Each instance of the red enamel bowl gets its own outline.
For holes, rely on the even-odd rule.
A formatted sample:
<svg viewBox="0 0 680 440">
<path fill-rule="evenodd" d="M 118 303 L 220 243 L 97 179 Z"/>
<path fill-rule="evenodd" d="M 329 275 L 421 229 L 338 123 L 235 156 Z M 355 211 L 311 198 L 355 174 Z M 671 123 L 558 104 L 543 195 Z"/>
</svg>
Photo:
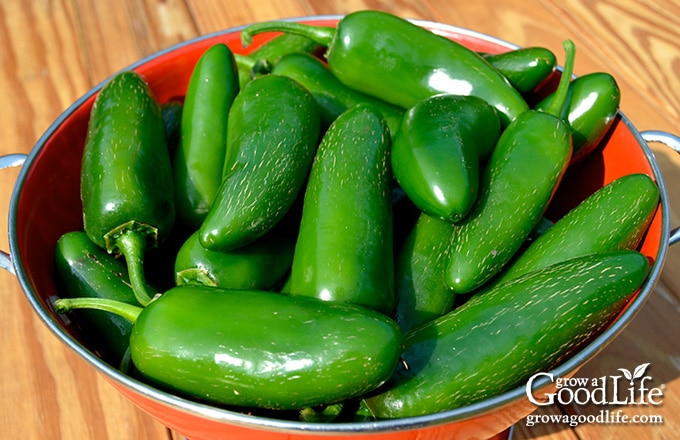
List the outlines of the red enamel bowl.
<svg viewBox="0 0 680 440">
<path fill-rule="evenodd" d="M 329 424 L 296 422 L 249 415 L 222 409 L 176 396 L 129 377 L 102 361 L 82 342 L 77 330 L 52 311 L 49 298 L 56 292 L 53 271 L 53 254 L 57 240 L 63 233 L 81 228 L 82 220 L 79 187 L 80 165 L 89 112 L 100 84 L 70 106 L 49 128 L 27 157 L 19 155 L 4 156 L 1 167 L 23 164 L 13 192 L 9 213 L 9 254 L 0 253 L 0 266 L 15 273 L 28 300 L 39 317 L 55 335 L 106 378 L 115 389 L 140 408 L 173 430 L 193 440 L 241 439 L 290 440 L 336 439 L 407 440 L 502 437 L 511 426 L 536 409 L 527 398 L 525 388 L 521 387 L 468 406 L 432 415 L 374 422 Z M 651 272 L 643 287 L 606 331 L 551 371 L 557 377 L 569 377 L 594 356 L 624 329 L 651 293 L 660 275 L 668 247 L 679 238 L 670 231 L 667 192 L 659 169 L 646 140 L 657 140 L 677 147 L 680 143 L 674 136 L 663 133 L 639 133 L 623 114 L 619 115 L 605 146 L 568 174 L 549 208 L 556 215 L 569 209 L 596 189 L 625 174 L 637 172 L 646 173 L 656 179 L 661 193 L 659 206 L 640 250 L 652 260 Z M 129 67 L 139 72 L 147 79 L 160 102 L 183 94 L 195 62 L 206 49 L 217 42 L 225 42 L 234 52 L 244 53 L 240 40 L 240 28 L 235 28 L 182 43 L 144 59 Z M 516 48 L 513 44 L 471 31 L 437 23 L 419 21 L 415 22 L 478 51 L 494 53 Z M 314 25 L 335 26 L 340 16 L 294 19 Z M 549 392 L 551 383 L 545 381 L 534 383 L 536 393 Z M 259 35 L 250 50 L 273 35 Z"/>
</svg>

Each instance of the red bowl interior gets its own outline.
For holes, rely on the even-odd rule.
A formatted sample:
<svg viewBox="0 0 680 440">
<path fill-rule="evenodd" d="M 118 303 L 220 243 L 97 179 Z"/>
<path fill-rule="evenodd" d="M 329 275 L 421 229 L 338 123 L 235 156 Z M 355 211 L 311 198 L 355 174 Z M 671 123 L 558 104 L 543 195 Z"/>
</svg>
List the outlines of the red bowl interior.
<svg viewBox="0 0 680 440">
<path fill-rule="evenodd" d="M 79 195 L 81 157 L 90 110 L 97 88 L 67 110 L 53 125 L 39 142 L 26 163 L 16 187 L 11 212 L 10 234 L 13 258 L 24 289 L 36 308 L 42 310 L 58 335 L 67 341 L 80 341 L 77 332 L 52 313 L 48 301 L 56 290 L 53 273 L 53 256 L 57 240 L 63 233 L 82 228 L 81 205 Z M 625 174 L 640 172 L 655 177 L 651 157 L 641 146 L 640 138 L 632 127 L 619 117 L 604 147 L 596 151 L 585 161 L 568 172 L 550 207 L 549 214 L 554 220 L 600 187 Z M 240 419 L 233 423 L 226 424 L 208 408 L 205 415 L 196 415 L 191 404 L 181 409 L 174 408 L 161 401 L 163 394 L 150 396 L 119 380 L 118 373 L 100 362 L 96 367 L 128 398 L 165 424 L 190 438 L 256 438 L 289 439 L 299 435 L 309 440 L 311 434 L 274 426 L 265 427 L 266 435 Z M 194 64 L 206 49 L 217 42 L 225 42 L 236 53 L 246 53 L 275 34 L 257 36 L 252 47 L 242 49 L 238 29 L 204 37 L 157 54 L 132 66 L 146 78 L 161 103 L 183 94 Z M 531 412 L 534 408 L 524 400 L 505 407 L 485 408 L 480 406 L 481 414 L 470 413 L 464 419 L 431 426 L 417 426 L 397 431 L 371 433 L 371 427 L 363 427 L 359 436 L 347 434 L 351 438 L 427 439 L 451 438 L 455 434 L 487 438 L 505 429 Z M 500 40 L 444 25 L 423 23 L 428 27 L 475 50 L 487 52 L 501 52 L 515 47 Z M 668 241 L 661 235 L 664 229 L 662 212 L 660 208 L 654 217 L 640 250 L 654 262 Z M 338 18 L 320 18 L 307 21 L 319 25 L 335 25 Z"/>
</svg>

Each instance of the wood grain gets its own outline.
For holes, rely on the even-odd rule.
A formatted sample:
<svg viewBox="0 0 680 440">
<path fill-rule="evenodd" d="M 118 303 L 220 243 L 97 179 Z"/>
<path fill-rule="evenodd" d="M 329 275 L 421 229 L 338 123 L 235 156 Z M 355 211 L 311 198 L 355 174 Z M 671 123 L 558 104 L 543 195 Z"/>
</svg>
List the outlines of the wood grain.
<svg viewBox="0 0 680 440">
<path fill-rule="evenodd" d="M 541 45 L 551 48 L 562 61 L 562 40 L 572 38 L 577 46 L 576 74 L 605 70 L 615 75 L 623 93 L 621 109 L 639 130 L 658 129 L 677 134 L 680 121 L 680 1 L 676 0 L 509 0 L 505 1 L 419 0 L 359 0 L 337 1 L 291 0 L 230 1 L 210 0 L 123 0 L 114 3 L 91 0 L 1 0 L 0 7 L 0 154 L 28 153 L 50 123 L 76 99 L 115 72 L 148 55 L 196 36 L 258 21 L 312 15 L 336 15 L 362 9 L 381 9 L 406 17 L 444 22 L 499 37 L 520 46 Z M 181 438 L 137 409 L 51 334 L 31 309 L 13 275 L 0 270 L 0 294 L 4 305 L 0 331 L 0 370 L 5 372 L 0 381 L 0 433 L 2 438 L 42 439 L 177 439 Z M 651 298 L 625 332 L 578 373 L 578 377 L 597 377 L 648 362 L 655 382 L 665 387 L 664 405 L 659 408 L 626 408 L 628 412 L 655 411 L 665 418 L 662 426 L 583 425 L 576 427 L 553 424 L 529 426 L 520 421 L 514 429 L 514 438 L 561 440 L 581 438 L 667 439 L 680 437 L 680 349 L 676 339 L 680 331 L 680 276 L 675 268 L 680 264 L 680 249 L 670 247 L 665 269 Z M 667 187 L 672 225 L 680 225 L 680 157 L 664 146 L 653 145 Z M 2 170 L 0 204 L 6 212 L 18 170 Z M 536 414 L 589 414 L 598 408 L 578 406 L 539 408 Z M 0 249 L 8 250 L 8 238 L 0 233 Z M 7 231 L 7 215 L 1 215 L 0 229 Z"/>
</svg>

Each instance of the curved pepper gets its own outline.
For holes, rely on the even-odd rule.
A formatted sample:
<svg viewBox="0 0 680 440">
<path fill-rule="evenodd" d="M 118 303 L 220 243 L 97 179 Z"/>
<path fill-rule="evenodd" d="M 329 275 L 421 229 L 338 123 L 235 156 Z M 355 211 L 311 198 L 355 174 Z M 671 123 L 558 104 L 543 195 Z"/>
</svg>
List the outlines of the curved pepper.
<svg viewBox="0 0 680 440">
<path fill-rule="evenodd" d="M 534 270 L 565 260 L 592 253 L 626 249 L 636 249 L 657 207 L 659 199 L 659 188 L 649 175 L 636 173 L 623 176 L 606 185 L 595 192 L 557 221 L 534 241 L 503 270 L 484 290 L 488 289 L 492 286 L 512 279 Z"/>
<path fill-rule="evenodd" d="M 555 69 L 557 60 L 555 55 L 549 48 L 538 47 L 525 47 L 497 54 L 483 54 L 484 58 L 494 67 L 498 69 L 519 92 L 526 95 L 536 90 L 548 80 Z"/>
<path fill-rule="evenodd" d="M 635 251 L 625 250 L 608 253 L 593 254 L 549 266 L 502 284 L 481 295 L 476 295 L 453 311 L 407 333 L 401 364 L 392 379 L 380 390 L 365 398 L 362 411 L 378 419 L 409 417 L 436 413 L 468 405 L 524 385 L 530 375 L 549 369 L 578 347 L 598 334 L 616 315 L 647 278 L 649 263 L 645 256 Z"/>
<path fill-rule="evenodd" d="M 286 409 L 300 409 L 337 402 L 360 396 L 376 388 L 387 380 L 395 370 L 402 349 L 403 335 L 394 322 L 380 313 L 358 306 L 325 302 L 309 298 L 253 290 L 227 290 L 209 286 L 190 285 L 172 288 L 143 309 L 118 302 L 83 298 L 55 300 L 54 307 L 60 313 L 83 308 L 98 308 L 125 316 L 134 323 L 130 340 L 131 360 L 142 379 L 163 389 L 213 403 L 251 408 Z"/>
<path fill-rule="evenodd" d="M 392 201 L 390 185 L 389 148 L 390 144 L 389 131 L 378 111 L 365 104 L 359 104 L 346 111 L 332 124 L 321 140 L 304 195 L 302 217 L 291 270 L 290 294 L 303 295 L 330 301 L 358 304 L 391 314 L 394 302 L 394 291 Z"/>
<path fill-rule="evenodd" d="M 580 160 L 596 148 L 614 122 L 618 112 L 621 96 L 619 87 L 615 79 L 611 74 L 604 72 L 595 72 L 578 77 L 571 82 L 567 99 L 567 104 L 562 108 L 561 118 L 567 121 L 572 131 L 574 153 L 573 154 L 572 162 Z M 545 109 L 549 107 L 555 95 L 551 94 L 536 105 L 535 109 Z"/>
<path fill-rule="evenodd" d="M 398 131 L 393 137 L 391 164 L 394 175 L 400 186 L 418 208 L 432 216 L 444 219 L 453 223 L 461 221 L 472 208 L 478 193 L 480 167 L 489 155 L 497 142 L 501 129 L 500 121 L 494 108 L 481 99 L 473 96 L 463 96 L 443 94 L 427 98 L 409 109 L 403 117 Z"/>
<path fill-rule="evenodd" d="M 84 229 L 91 240 L 111 253 L 120 253 L 125 257 L 135 294 L 142 305 L 148 303 L 153 295 L 147 292 L 143 267 L 144 253 L 148 247 L 156 246 L 170 234 L 175 221 L 174 188 L 169 154 L 166 142 L 165 129 L 160 108 L 148 85 L 140 75 L 131 70 L 116 75 L 102 88 L 96 98 L 91 112 L 81 168 L 81 198 L 83 206 Z"/>
<path fill-rule="evenodd" d="M 297 81 L 306 88 L 315 98 L 319 108 L 322 127 L 327 128 L 338 116 L 351 107 L 360 103 L 369 103 L 379 110 L 386 122 L 393 136 L 397 131 L 405 110 L 359 92 L 343 84 L 328 68 L 320 59 L 308 54 L 296 53 L 284 56 L 272 68 L 271 73 L 287 76 Z"/>
<path fill-rule="evenodd" d="M 207 49 L 199 59 L 194 68 L 187 88 L 182 115 L 180 143 L 173 162 L 175 189 L 175 201 L 178 221 L 193 231 L 200 227 L 214 201 L 221 182 L 227 145 L 227 116 L 234 100 L 239 91 L 238 74 L 232 52 L 225 44 L 219 43 Z"/>
<path fill-rule="evenodd" d="M 339 22 L 336 28 L 281 21 L 259 23 L 246 27 L 241 33 L 243 44 L 248 45 L 255 34 L 271 31 L 282 31 L 306 36 L 327 48 L 325 55 L 331 70 L 343 83 L 361 92 L 378 98 L 403 108 L 409 108 L 427 97 L 442 93 L 477 96 L 485 100 L 498 110 L 504 126 L 529 108 L 519 92 L 510 85 L 504 76 L 479 54 L 454 41 L 436 34 L 409 21 L 385 12 L 368 10 L 350 13 Z"/>
<path fill-rule="evenodd" d="M 307 180 L 318 142 L 320 126 L 316 103 L 310 93 L 294 80 L 283 76 L 270 74 L 253 79 L 237 96 L 230 111 L 227 132 L 227 154 L 225 158 L 223 180 L 213 205 L 200 228 L 200 242 L 206 248 L 215 251 L 227 251 L 252 242 L 271 229 L 290 209 Z"/>
<path fill-rule="evenodd" d="M 502 133 L 482 173 L 480 180 L 480 193 L 476 203 L 469 215 L 455 230 L 451 241 L 452 249 L 446 275 L 449 286 L 458 293 L 468 293 L 479 287 L 497 273 L 512 258 L 541 219 L 570 160 L 572 150 L 570 129 L 566 122 L 558 117 L 565 100 L 574 60 L 574 44 L 568 40 L 564 43 L 567 55 L 563 76 L 558 87 L 558 94 L 548 111 L 530 110 L 520 115 Z"/>
</svg>

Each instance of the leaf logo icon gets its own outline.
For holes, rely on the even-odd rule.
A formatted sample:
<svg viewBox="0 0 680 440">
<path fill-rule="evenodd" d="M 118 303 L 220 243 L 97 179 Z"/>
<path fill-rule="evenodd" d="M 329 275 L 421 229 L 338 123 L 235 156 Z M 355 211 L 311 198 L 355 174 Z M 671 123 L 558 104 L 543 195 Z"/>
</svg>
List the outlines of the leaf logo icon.
<svg viewBox="0 0 680 440">
<path fill-rule="evenodd" d="M 639 365 L 635 368 L 633 374 L 628 370 L 624 368 L 617 369 L 622 372 L 624 376 L 630 383 L 632 386 L 634 380 L 643 377 L 650 363 L 645 363 Z"/>
<path fill-rule="evenodd" d="M 627 369 L 623 368 L 619 368 L 618 370 L 622 372 L 625 378 L 631 382 L 632 384 L 633 377 L 631 373 Z"/>
</svg>

